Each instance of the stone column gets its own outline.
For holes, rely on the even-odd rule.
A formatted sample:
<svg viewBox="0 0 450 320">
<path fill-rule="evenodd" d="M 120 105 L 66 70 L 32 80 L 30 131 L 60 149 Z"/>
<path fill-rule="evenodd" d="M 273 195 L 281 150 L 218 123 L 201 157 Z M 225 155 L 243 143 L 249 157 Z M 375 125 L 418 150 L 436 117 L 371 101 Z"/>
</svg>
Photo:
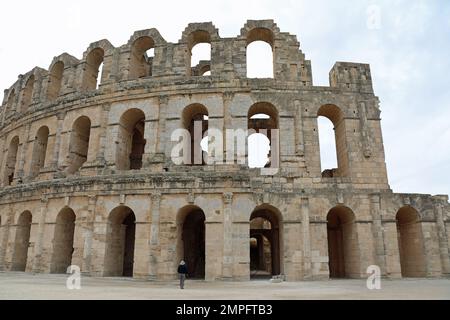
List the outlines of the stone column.
<svg viewBox="0 0 450 320">
<path fill-rule="evenodd" d="M 38 231 L 35 246 L 35 254 L 33 262 L 32 272 L 38 273 L 41 272 L 45 269 L 43 265 L 43 252 L 45 228 L 46 216 L 47 211 L 48 199 L 44 197 L 41 200 L 41 205 L 39 213 L 39 217 L 40 217 L 38 225 Z"/>
<path fill-rule="evenodd" d="M 223 194 L 224 204 L 224 210 L 223 233 L 223 265 L 222 276 L 224 280 L 232 279 L 233 275 L 233 252 L 232 225 L 232 205 L 233 193 L 228 192 Z"/>
<path fill-rule="evenodd" d="M 53 154 L 53 158 L 50 166 L 52 170 L 57 171 L 58 171 L 59 162 L 59 158 L 61 142 L 61 137 L 63 126 L 64 119 L 67 113 L 63 112 L 59 112 L 56 116 L 57 116 L 57 131 L 56 131 L 54 147 Z"/>
<path fill-rule="evenodd" d="M 311 262 L 311 241 L 310 234 L 309 201 L 309 197 L 301 197 L 301 205 L 302 227 L 302 231 L 303 253 L 303 279 L 308 280 L 306 279 L 311 279 L 312 275 Z"/>
<path fill-rule="evenodd" d="M 107 139 L 108 116 L 109 114 L 110 108 L 110 104 L 104 104 L 102 107 L 101 117 L 102 117 L 100 124 L 99 133 L 99 140 L 97 152 L 96 157 L 96 161 L 98 165 L 103 167 L 106 166 L 105 154 L 106 146 L 109 142 L 110 143 Z"/>
<path fill-rule="evenodd" d="M 295 151 L 298 156 L 303 156 L 304 154 L 304 150 L 303 123 L 302 108 L 301 104 L 299 100 L 295 100 L 294 103 L 294 107 L 295 112 L 294 116 L 295 124 Z"/>
<path fill-rule="evenodd" d="M 384 246 L 385 250 L 386 264 L 386 276 L 390 278 L 401 278 L 400 254 L 398 240 L 397 228 L 396 221 L 392 219 L 382 218 L 382 225 Z"/>
<path fill-rule="evenodd" d="M 436 221 L 438 232 L 439 247 L 441 260 L 442 269 L 442 273 L 446 275 L 450 274 L 450 260 L 449 255 L 448 236 L 445 225 L 443 217 L 443 206 L 442 202 L 437 200 L 435 203 L 435 211 Z"/>
<path fill-rule="evenodd" d="M 222 247 L 221 249 L 220 244 L 223 239 L 222 231 L 223 231 L 222 221 L 208 221 L 208 218 L 205 222 L 205 280 L 209 281 L 213 281 L 222 278 L 223 267 L 221 259 L 223 256 Z"/>
<path fill-rule="evenodd" d="M 167 136 L 166 129 L 166 110 L 168 106 L 168 100 L 169 102 L 168 96 L 162 95 L 159 98 L 159 115 L 158 119 L 159 119 L 157 132 L 158 132 L 156 139 L 157 141 L 156 152 L 158 154 L 154 156 L 161 162 L 164 162 L 165 156 L 165 146 L 167 142 L 166 140 Z"/>
<path fill-rule="evenodd" d="M 7 268 L 5 258 L 6 258 L 8 242 L 9 239 L 10 227 L 13 222 L 13 216 L 11 212 L 10 205 L 6 205 L 5 210 L 10 213 L 8 214 L 5 222 L 1 228 L 3 229 L 2 232 L 2 237 L 0 240 L 0 271 L 5 271 Z"/>
<path fill-rule="evenodd" d="M 433 221 L 426 221 L 423 220 L 420 222 L 423 236 L 423 247 L 425 256 L 426 274 L 427 277 L 437 277 L 441 276 L 442 272 L 441 259 L 438 236 L 437 223 Z"/>
<path fill-rule="evenodd" d="M 24 176 L 24 171 L 25 161 L 27 154 L 29 136 L 31 127 L 31 123 L 26 126 L 24 137 L 21 148 L 18 161 L 17 178 L 22 179 Z M 31 161 L 31 159 L 28 160 Z"/>
<path fill-rule="evenodd" d="M 232 123 L 230 107 L 231 109 L 231 102 L 234 96 L 234 93 L 230 92 L 225 92 L 223 95 L 223 131 L 222 129 L 223 137 L 223 153 L 224 161 L 225 163 L 227 159 L 227 143 L 231 143 L 227 141 L 226 129 L 232 129 Z M 229 156 L 234 158 L 234 154 L 230 155 L 228 155 Z"/>
<path fill-rule="evenodd" d="M 158 258 L 160 254 L 160 215 L 161 197 L 161 193 L 155 193 L 151 195 L 152 204 L 151 205 L 151 224 L 150 239 L 149 262 L 149 280 L 156 280 L 158 276 Z"/>
<path fill-rule="evenodd" d="M 380 196 L 379 194 L 372 194 L 370 197 L 370 208 L 372 216 L 372 232 L 374 240 L 375 250 L 375 263 L 380 267 L 382 276 L 387 274 L 386 266 L 386 250 L 384 244 L 384 237 L 381 219 Z"/>
<path fill-rule="evenodd" d="M 81 269 L 83 273 L 90 275 L 92 270 L 92 248 L 94 232 L 95 210 L 97 197 L 93 195 L 88 197 L 88 209 L 87 209 L 85 222 L 83 230 L 83 235 L 84 241 L 82 263 L 82 267 Z"/>
</svg>

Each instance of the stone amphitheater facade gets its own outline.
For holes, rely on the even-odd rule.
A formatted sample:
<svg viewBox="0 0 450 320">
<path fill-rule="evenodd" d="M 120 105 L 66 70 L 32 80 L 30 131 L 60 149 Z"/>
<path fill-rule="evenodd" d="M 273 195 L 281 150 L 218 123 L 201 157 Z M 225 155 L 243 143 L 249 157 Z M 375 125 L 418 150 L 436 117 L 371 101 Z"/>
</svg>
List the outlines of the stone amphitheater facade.
<svg viewBox="0 0 450 320">
<path fill-rule="evenodd" d="M 5 93 L 1 110 L 0 147 L 3 152 L 0 158 L 0 270 L 42 273 L 64 273 L 69 265 L 79 265 L 83 274 L 95 276 L 129 276 L 157 280 L 174 280 L 179 260 L 186 259 L 191 277 L 209 280 L 248 280 L 257 270 L 292 281 L 335 277 L 366 278 L 368 265 L 378 265 L 384 277 L 437 277 L 450 275 L 450 207 L 447 196 L 393 193 L 388 184 L 380 120 L 379 101 L 373 91 L 369 64 L 338 62 L 331 68 L 329 86 L 313 86 L 311 64 L 300 49 L 296 36 L 281 31 L 272 20 L 248 20 L 236 38 L 221 38 L 213 23 L 193 23 L 188 25 L 177 44 L 166 42 L 156 29 L 136 31 L 125 46 L 115 47 L 106 39 L 91 43 L 80 60 L 66 53 L 54 58 L 48 71 L 37 67 L 20 77 Z M 191 129 L 193 121 L 201 119 L 203 129 L 278 129 L 279 139 L 277 158 L 279 169 L 274 175 L 262 175 L 261 170 L 239 162 L 192 165 L 174 163 L 171 154 L 176 143 L 170 136 L 178 128 Z M 273 53 L 273 79 L 248 78 L 246 71 L 246 47 L 257 40 L 269 43 Z M 321 167 L 317 119 L 320 115 L 330 119 L 335 129 L 338 168 L 327 170 Z M 200 43 L 211 44 L 211 59 L 191 68 L 191 48 Z M 154 57 L 145 55 L 153 47 Z M 258 114 L 266 114 L 268 118 L 254 118 Z"/>
</svg>

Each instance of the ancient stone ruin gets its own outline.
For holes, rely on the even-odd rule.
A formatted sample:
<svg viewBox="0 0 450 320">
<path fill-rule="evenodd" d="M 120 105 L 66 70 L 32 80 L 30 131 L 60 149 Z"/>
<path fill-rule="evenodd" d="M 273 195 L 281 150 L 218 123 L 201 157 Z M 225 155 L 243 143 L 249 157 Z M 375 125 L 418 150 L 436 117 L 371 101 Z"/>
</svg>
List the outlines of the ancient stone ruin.
<svg viewBox="0 0 450 320">
<path fill-rule="evenodd" d="M 5 93 L 0 115 L 0 181 L 0 269 L 41 273 L 65 273 L 69 265 L 78 265 L 84 274 L 96 276 L 125 276 L 163 280 L 175 278 L 179 260 L 186 259 L 190 277 L 209 280 L 243 280 L 265 276 L 292 281 L 330 278 L 365 278 L 368 266 L 377 265 L 385 277 L 438 277 L 450 274 L 450 206 L 447 195 L 394 194 L 388 183 L 380 121 L 379 101 L 373 92 L 370 68 L 367 64 L 337 62 L 331 70 L 327 87 L 313 85 L 310 61 L 305 59 L 296 36 L 281 32 L 272 20 L 247 21 L 236 38 L 221 38 L 213 23 L 192 23 L 184 30 L 178 43 L 167 43 L 156 29 L 136 31 L 125 45 L 114 47 L 107 39 L 91 43 L 80 60 L 66 53 L 53 58 L 48 71 L 37 67 L 20 77 Z M 271 140 L 271 162 L 279 164 L 274 174 L 262 174 L 263 168 L 252 168 L 239 161 L 192 164 L 175 164 L 171 155 L 176 142 L 170 137 L 179 127 L 191 132 L 198 121 L 203 134 L 209 129 L 254 129 L 258 132 L 277 132 L 279 139 Z M 271 45 L 273 56 L 273 78 L 247 78 L 247 49 L 253 41 L 263 41 Z M 317 118 L 327 117 L 334 125 L 338 168 L 321 168 Z M 211 59 L 191 67 L 191 50 L 199 43 L 211 44 Z M 191 150 L 207 157 L 195 142 Z M 153 57 L 146 53 L 154 48 Z"/>
</svg>

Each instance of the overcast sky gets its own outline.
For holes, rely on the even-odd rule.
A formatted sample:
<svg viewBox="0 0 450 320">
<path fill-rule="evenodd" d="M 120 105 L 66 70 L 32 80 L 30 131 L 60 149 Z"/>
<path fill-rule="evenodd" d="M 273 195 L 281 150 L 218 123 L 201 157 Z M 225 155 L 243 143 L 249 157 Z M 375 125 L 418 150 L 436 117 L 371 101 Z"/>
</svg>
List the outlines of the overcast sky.
<svg viewBox="0 0 450 320">
<path fill-rule="evenodd" d="M 8 88 L 17 78 L 18 74 L 25 73 L 37 65 L 47 69 L 53 57 L 67 51 L 79 59 L 90 43 L 106 37 L 115 47 L 125 44 L 134 31 L 155 27 L 167 41 L 177 42 L 188 23 L 212 21 L 222 37 L 235 37 L 247 19 L 274 19 L 282 31 L 297 35 L 302 50 L 312 63 L 314 85 L 328 85 L 328 73 L 335 61 L 344 61 L 370 63 L 375 91 L 381 102 L 383 132 L 390 184 L 395 192 L 438 194 L 450 194 L 450 4 L 447 0 L 425 1 L 415 0 L 379 1 L 351 0 L 333 1 L 269 0 L 209 1 L 131 1 L 51 1 L 47 0 L 33 1 L 2 1 L 0 25 L 0 88 Z"/>
</svg>

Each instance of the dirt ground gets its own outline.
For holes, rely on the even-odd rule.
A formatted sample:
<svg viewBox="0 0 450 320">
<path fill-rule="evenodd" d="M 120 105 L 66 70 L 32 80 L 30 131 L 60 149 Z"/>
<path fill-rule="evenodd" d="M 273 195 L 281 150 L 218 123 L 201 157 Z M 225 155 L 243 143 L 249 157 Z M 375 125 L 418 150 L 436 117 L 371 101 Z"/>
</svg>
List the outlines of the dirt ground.
<svg viewBox="0 0 450 320">
<path fill-rule="evenodd" d="M 255 300 L 262 299 L 266 300 L 287 299 L 320 299 L 324 300 L 337 299 L 389 299 L 440 299 L 450 300 L 450 279 L 417 279 L 381 280 L 381 290 L 368 290 L 365 280 L 339 280 L 292 282 L 272 283 L 268 280 L 257 280 L 245 282 L 211 282 L 187 280 L 184 290 L 179 289 L 177 281 L 163 282 L 153 282 L 142 280 L 119 278 L 105 278 L 81 277 L 81 289 L 69 290 L 66 285 L 68 275 L 33 274 L 10 272 L 0 272 L 0 299 L 4 300 L 15 299 L 56 299 L 60 300 L 93 299 L 104 300 L 127 299 L 190 300 L 200 299 L 205 300 Z"/>
</svg>

